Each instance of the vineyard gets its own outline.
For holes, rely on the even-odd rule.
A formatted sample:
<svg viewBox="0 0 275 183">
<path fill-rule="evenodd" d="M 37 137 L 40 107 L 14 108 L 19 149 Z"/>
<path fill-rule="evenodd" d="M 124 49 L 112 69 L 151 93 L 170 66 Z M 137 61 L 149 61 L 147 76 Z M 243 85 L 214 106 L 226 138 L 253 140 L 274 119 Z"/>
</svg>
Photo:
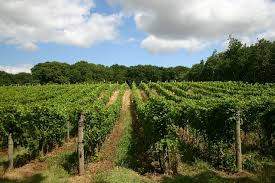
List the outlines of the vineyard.
<svg viewBox="0 0 275 183">
<path fill-rule="evenodd" d="M 170 175 L 175 175 L 179 174 L 178 168 L 182 162 L 193 162 L 200 160 L 206 162 L 217 171 L 228 172 L 232 173 L 245 171 L 253 173 L 259 172 L 265 163 L 274 161 L 275 133 L 275 84 L 257 85 L 234 82 L 191 82 L 151 83 L 133 83 L 130 87 L 125 84 L 110 84 L 106 83 L 92 84 L 17 86 L 6 86 L 0 87 L 0 141 L 1 155 L 5 152 L 8 157 L 7 161 L 3 163 L 5 168 L 10 171 L 24 165 L 33 160 L 45 156 L 59 147 L 63 146 L 72 139 L 78 139 L 75 147 L 72 166 L 76 166 L 77 171 L 73 172 L 71 176 L 78 174 L 86 176 L 88 165 L 93 163 L 105 144 L 109 137 L 115 139 L 116 125 L 118 121 L 123 121 L 124 115 L 130 115 L 131 121 L 118 131 L 125 134 L 116 135 L 122 142 L 117 144 L 111 141 L 106 144 L 114 144 L 121 147 L 126 155 L 119 155 L 119 161 L 115 161 L 117 165 L 130 168 L 142 174 L 153 172 Z M 126 91 L 131 91 L 131 104 L 123 108 L 123 98 Z M 24 148 L 24 155 L 15 155 L 14 150 Z"/>
<path fill-rule="evenodd" d="M 217 169 L 233 172 L 241 172 L 243 169 L 247 171 L 257 172 L 262 166 L 262 162 L 266 162 L 274 160 L 275 112 L 275 89 L 274 85 L 252 85 L 230 82 L 226 83 L 220 82 L 187 82 L 185 83 L 141 83 L 139 89 L 134 83 L 133 88 L 135 107 L 137 111 L 138 120 L 143 129 L 143 140 L 146 157 L 149 162 L 157 162 L 157 168 L 162 172 L 177 173 L 178 159 L 186 161 L 193 161 L 197 159 L 201 159 L 207 162 Z"/>
<path fill-rule="evenodd" d="M 122 94 L 125 89 L 125 85 L 107 84 L 83 85 L 56 85 L 34 86 L 12 87 L 2 87 L 1 90 L 0 108 L 1 118 L 0 126 L 1 130 L 1 147 L 23 147 L 28 150 L 28 158 L 31 159 L 50 151 L 56 146 L 61 146 L 65 139 L 69 139 L 72 136 L 76 136 L 78 129 L 78 123 L 82 114 L 85 114 L 84 142 L 85 156 L 86 160 L 94 154 L 97 148 L 99 148 L 106 136 L 112 128 L 118 116 L 120 110 Z M 105 106 L 114 90 L 118 90 L 120 93 L 117 100 L 110 106 Z M 11 154 L 9 168 L 13 168 L 13 158 Z"/>
</svg>

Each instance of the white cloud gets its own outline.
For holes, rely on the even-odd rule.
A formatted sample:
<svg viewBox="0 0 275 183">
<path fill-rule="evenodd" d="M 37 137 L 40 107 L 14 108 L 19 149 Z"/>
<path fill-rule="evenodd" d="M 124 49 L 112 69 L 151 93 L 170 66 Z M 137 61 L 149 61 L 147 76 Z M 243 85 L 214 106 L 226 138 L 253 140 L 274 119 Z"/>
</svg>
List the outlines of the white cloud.
<svg viewBox="0 0 275 183">
<path fill-rule="evenodd" d="M 259 38 L 265 38 L 273 40 L 275 40 L 275 28 L 274 30 L 270 30 L 263 33 L 259 35 Z"/>
<path fill-rule="evenodd" d="M 0 65 L 0 71 L 6 71 L 4 72 L 15 74 L 23 72 L 27 73 L 31 73 L 31 69 L 33 66 L 34 65 L 26 64 L 24 65 L 20 65 L 10 66 L 6 66 Z"/>
<path fill-rule="evenodd" d="M 142 41 L 141 46 L 142 47 L 148 50 L 149 52 L 154 53 L 164 53 L 175 52 L 183 48 L 191 52 L 197 51 L 201 49 L 205 46 L 204 43 L 194 39 L 190 40 L 171 40 L 161 39 L 151 35 Z"/>
<path fill-rule="evenodd" d="M 118 34 L 117 29 L 121 20 L 121 16 L 116 14 L 108 15 L 104 15 L 91 12 L 95 5 L 92 0 L 46 0 L 48 1 L 40 0 L 0 0 L 0 42 L 8 44 L 12 44 L 24 49 L 33 51 L 37 49 L 37 43 L 41 42 L 44 43 L 50 42 L 73 45 L 83 47 L 88 47 L 98 42 L 115 39 Z"/>
<path fill-rule="evenodd" d="M 109 0 L 110 3 L 119 3 L 127 14 L 133 14 L 137 27 L 141 30 L 148 33 L 148 37 L 140 44 L 150 51 L 155 50 L 166 51 L 178 49 L 190 49 L 195 45 L 194 40 L 205 43 L 210 44 L 218 41 L 222 44 L 227 39 L 228 35 L 236 36 L 243 40 L 248 41 L 262 35 L 275 39 L 274 33 L 275 31 L 275 2 L 271 0 L 191 0 L 149 0 Z M 157 40 L 162 40 L 160 45 L 155 44 Z"/>
</svg>

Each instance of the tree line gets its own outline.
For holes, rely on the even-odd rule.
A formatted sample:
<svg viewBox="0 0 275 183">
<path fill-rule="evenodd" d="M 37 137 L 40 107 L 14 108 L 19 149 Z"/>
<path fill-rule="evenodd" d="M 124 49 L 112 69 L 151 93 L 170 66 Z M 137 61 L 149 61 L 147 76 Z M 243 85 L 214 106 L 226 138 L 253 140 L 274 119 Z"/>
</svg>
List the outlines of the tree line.
<svg viewBox="0 0 275 183">
<path fill-rule="evenodd" d="M 228 48 L 224 51 L 219 53 L 215 50 L 213 53 L 206 61 L 202 60 L 199 64 L 194 64 L 187 74 L 185 79 L 193 81 L 242 81 L 252 83 L 270 83 L 275 81 L 275 41 L 272 42 L 264 39 L 258 40 L 258 42 L 249 46 L 243 44 L 238 40 L 234 38 L 230 37 L 229 42 Z"/>
<path fill-rule="evenodd" d="M 55 62 L 50 62 L 40 63 L 34 66 L 31 70 L 31 74 L 26 73 L 10 74 L 0 71 L 0 85 L 22 84 L 35 83 L 45 84 L 50 83 L 56 83 L 60 84 L 65 83 L 81 83 L 85 82 L 89 83 L 96 82 L 117 82 L 121 83 L 125 82 L 131 82 L 135 81 L 136 83 L 154 81 L 152 82 L 161 81 L 240 81 L 253 83 L 257 82 L 260 83 L 275 82 L 275 41 L 272 42 L 264 39 L 258 40 L 258 42 L 249 46 L 234 38 L 230 37 L 228 47 L 225 51 L 220 52 L 214 51 L 212 55 L 205 60 L 207 61 L 202 60 L 199 64 L 196 64 L 189 68 L 183 66 L 171 67 L 168 68 L 149 65 L 128 66 L 118 65 L 106 66 L 98 64 L 89 63 L 85 61 L 81 61 L 71 65 L 66 63 Z"/>
<path fill-rule="evenodd" d="M 107 66 L 97 64 L 89 63 L 85 61 L 81 61 L 71 65 L 66 63 L 55 62 L 50 62 L 40 63 L 34 66 L 31 70 L 31 74 L 23 73 L 15 74 L 15 75 L 6 73 L 4 72 L 0 72 L 0 84 L 3 85 L 17 84 L 38 83 L 43 84 L 52 83 L 56 83 L 61 84 L 70 83 L 74 84 L 88 82 L 86 83 L 101 82 L 116 82 L 121 83 L 134 81 L 138 83 L 142 81 L 144 82 L 155 81 L 168 81 L 177 80 L 179 81 L 184 79 L 186 73 L 189 69 L 186 67 L 180 66 L 167 68 L 148 65 L 141 65 L 128 67 L 121 65 L 113 65 L 109 67 Z"/>
</svg>

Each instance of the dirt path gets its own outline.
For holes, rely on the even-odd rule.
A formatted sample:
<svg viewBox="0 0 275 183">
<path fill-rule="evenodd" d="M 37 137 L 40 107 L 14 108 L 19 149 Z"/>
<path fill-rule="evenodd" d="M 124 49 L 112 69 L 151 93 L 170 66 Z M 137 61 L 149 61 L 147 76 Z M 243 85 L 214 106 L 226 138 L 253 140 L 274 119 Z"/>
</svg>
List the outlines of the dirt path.
<svg viewBox="0 0 275 183">
<path fill-rule="evenodd" d="M 39 174 L 43 172 L 43 171 L 47 169 L 47 163 L 44 161 L 40 161 L 36 159 L 34 160 L 33 160 L 29 163 L 21 167 L 17 168 L 14 169 L 14 170 L 7 172 L 1 177 L 0 178 L 3 178 L 9 180 L 23 180 L 29 177 L 31 177 L 37 174 Z M 45 159 L 52 157 L 54 157 L 63 152 L 74 151 L 76 148 L 76 139 L 71 139 L 70 141 L 66 143 L 62 146 L 55 149 L 51 152 L 46 155 L 45 154 Z"/>
<path fill-rule="evenodd" d="M 99 173 L 106 171 L 111 170 L 115 167 L 116 149 L 121 138 L 123 134 L 124 129 L 124 125 L 126 113 L 130 110 L 130 106 L 131 100 L 130 98 L 131 92 L 130 90 L 127 90 L 124 94 L 122 101 L 122 107 L 120 112 L 120 116 L 112 131 L 108 136 L 102 146 L 100 151 L 99 152 L 98 157 L 98 161 L 94 163 L 89 164 L 86 170 L 86 172 L 85 176 L 77 176 L 71 177 L 69 181 L 72 182 L 91 182 L 96 174 Z M 118 95 L 118 91 L 116 95 L 114 92 L 113 96 Z"/>
<path fill-rule="evenodd" d="M 106 105 L 107 108 L 111 106 L 116 100 L 119 94 L 119 91 L 118 90 L 114 92 L 110 98 L 108 103 Z"/>
<path fill-rule="evenodd" d="M 140 90 L 140 93 L 143 101 L 147 101 L 148 97 L 146 94 L 144 90 Z"/>
</svg>

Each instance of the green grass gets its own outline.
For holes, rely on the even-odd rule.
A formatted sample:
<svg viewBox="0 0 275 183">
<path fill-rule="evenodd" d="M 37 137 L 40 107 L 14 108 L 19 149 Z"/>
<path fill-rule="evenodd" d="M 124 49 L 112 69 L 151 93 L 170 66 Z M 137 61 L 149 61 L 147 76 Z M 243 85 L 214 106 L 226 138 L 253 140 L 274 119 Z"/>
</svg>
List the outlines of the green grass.
<svg viewBox="0 0 275 183">
<path fill-rule="evenodd" d="M 192 163 L 181 163 L 179 167 L 179 174 L 175 176 L 162 176 L 158 182 L 163 183 L 229 183 L 253 183 L 260 182 L 260 178 L 255 176 L 251 177 L 237 177 L 235 178 L 223 176 L 215 171 L 210 165 L 205 162 L 201 161 L 196 161 Z M 69 177 L 76 171 L 76 166 L 75 162 L 76 155 L 72 152 L 63 152 L 57 156 L 51 157 L 44 160 L 47 164 L 48 169 L 43 172 L 19 181 L 13 181 L 5 179 L 0 178 L 0 182 L 4 182 L 8 183 L 13 182 L 21 182 L 25 183 L 32 182 L 57 183 L 62 183 L 68 182 Z M 117 167 L 107 172 L 103 172 L 96 175 L 93 182 L 100 183 L 151 183 L 156 182 L 146 177 L 140 175 L 136 172 L 130 169 L 122 167 Z M 125 152 L 125 143 L 121 143 L 120 152 Z M 122 158 L 125 156 L 119 155 L 118 157 Z M 127 142 L 127 141 L 121 140 L 121 142 Z M 125 135 L 125 140 L 128 138 Z"/>
<path fill-rule="evenodd" d="M 168 178 L 167 177 L 165 181 L 162 182 L 191 182 L 222 183 L 254 183 L 259 182 L 268 183 L 272 183 L 272 175 L 274 178 L 275 163 L 267 163 L 263 164 L 263 167 L 253 174 L 252 173 L 244 172 L 240 174 L 241 176 L 226 175 L 226 172 L 224 172 L 218 171 L 207 163 L 203 161 L 199 160 L 196 161 L 192 163 L 185 163 L 183 161 L 180 165 L 179 170 L 179 175 L 172 178 Z"/>
<path fill-rule="evenodd" d="M 248 178 L 242 178 L 232 179 L 234 178 L 228 179 L 230 178 L 224 178 L 219 176 L 213 172 L 209 171 L 206 171 L 199 174 L 192 176 L 180 175 L 173 177 L 166 177 L 160 182 L 167 183 L 256 183 L 259 181 Z"/>
<path fill-rule="evenodd" d="M 75 160 L 77 155 L 73 152 L 64 152 L 57 155 L 57 156 L 40 158 L 40 161 L 44 161 L 47 165 L 47 169 L 44 171 L 40 173 L 38 173 L 30 177 L 22 178 L 24 179 L 16 181 L 14 180 L 4 179 L 0 177 L 0 182 L 8 182 L 6 183 L 13 182 L 21 182 L 25 183 L 32 182 L 56 183 L 63 183 L 68 182 L 68 177 L 69 179 L 70 175 L 74 174 L 77 169 L 76 165 L 77 161 Z M 21 155 L 25 153 L 25 150 L 21 149 L 23 150 L 16 150 L 15 153 L 16 156 Z M 0 159 L 0 163 L 5 162 L 7 161 L 7 157 L 1 157 Z"/>
<path fill-rule="evenodd" d="M 129 169 L 120 167 L 117 167 L 115 168 L 109 172 L 102 173 L 97 175 L 94 182 L 99 183 L 153 183 L 150 179 L 143 177 L 136 173 L 136 172 Z"/>
<path fill-rule="evenodd" d="M 64 152 L 62 153 L 61 153 L 56 156 L 48 158 L 45 160 L 47 164 L 47 168 L 48 167 L 46 171 L 42 172 L 42 177 L 43 175 L 44 179 L 42 182 L 53 183 L 63 183 L 68 182 L 68 178 L 75 173 L 76 173 L 77 169 L 76 153 L 72 152 Z"/>
<path fill-rule="evenodd" d="M 48 169 L 40 175 L 45 178 L 40 182 L 51 183 L 64 183 L 68 182 L 69 175 L 65 170 L 60 167 L 56 166 L 57 167 L 52 167 Z"/>
<path fill-rule="evenodd" d="M 132 157 L 132 153 L 130 151 L 131 147 L 133 144 L 133 138 L 132 119 L 130 111 L 127 111 L 127 113 L 124 117 L 124 127 L 123 134 L 119 142 L 116 152 L 116 156 L 115 163 L 120 166 L 127 167 L 129 167 L 129 165 L 131 162 Z"/>
<path fill-rule="evenodd" d="M 161 182 L 166 183 L 183 183 L 181 182 L 188 183 L 254 183 L 259 182 L 259 180 L 256 176 L 252 176 L 244 177 L 245 176 L 239 177 L 232 177 L 221 175 L 221 173 L 216 172 L 210 165 L 205 162 L 201 161 L 197 161 L 191 164 L 183 163 L 182 162 L 179 168 L 179 175 L 175 176 L 167 176 L 163 178 Z"/>
<path fill-rule="evenodd" d="M 174 176 L 165 176 L 163 175 L 157 178 L 158 181 L 154 181 L 146 177 L 140 175 L 136 172 L 130 169 L 119 167 L 117 167 L 110 171 L 98 174 L 93 182 L 100 183 L 151 183 L 155 182 L 164 183 L 255 183 L 260 182 L 258 178 L 254 177 L 235 177 L 237 178 L 227 177 L 223 176 L 212 170 L 210 166 L 206 162 L 198 161 L 193 164 L 189 164 L 181 163 L 179 170 L 179 174 Z"/>
<path fill-rule="evenodd" d="M 0 176 L 0 182 L 3 183 L 39 183 L 44 182 L 45 177 L 44 177 L 40 174 L 36 174 L 30 177 L 26 178 L 25 178 L 21 180 L 10 180 L 5 178 L 1 178 Z"/>
</svg>

